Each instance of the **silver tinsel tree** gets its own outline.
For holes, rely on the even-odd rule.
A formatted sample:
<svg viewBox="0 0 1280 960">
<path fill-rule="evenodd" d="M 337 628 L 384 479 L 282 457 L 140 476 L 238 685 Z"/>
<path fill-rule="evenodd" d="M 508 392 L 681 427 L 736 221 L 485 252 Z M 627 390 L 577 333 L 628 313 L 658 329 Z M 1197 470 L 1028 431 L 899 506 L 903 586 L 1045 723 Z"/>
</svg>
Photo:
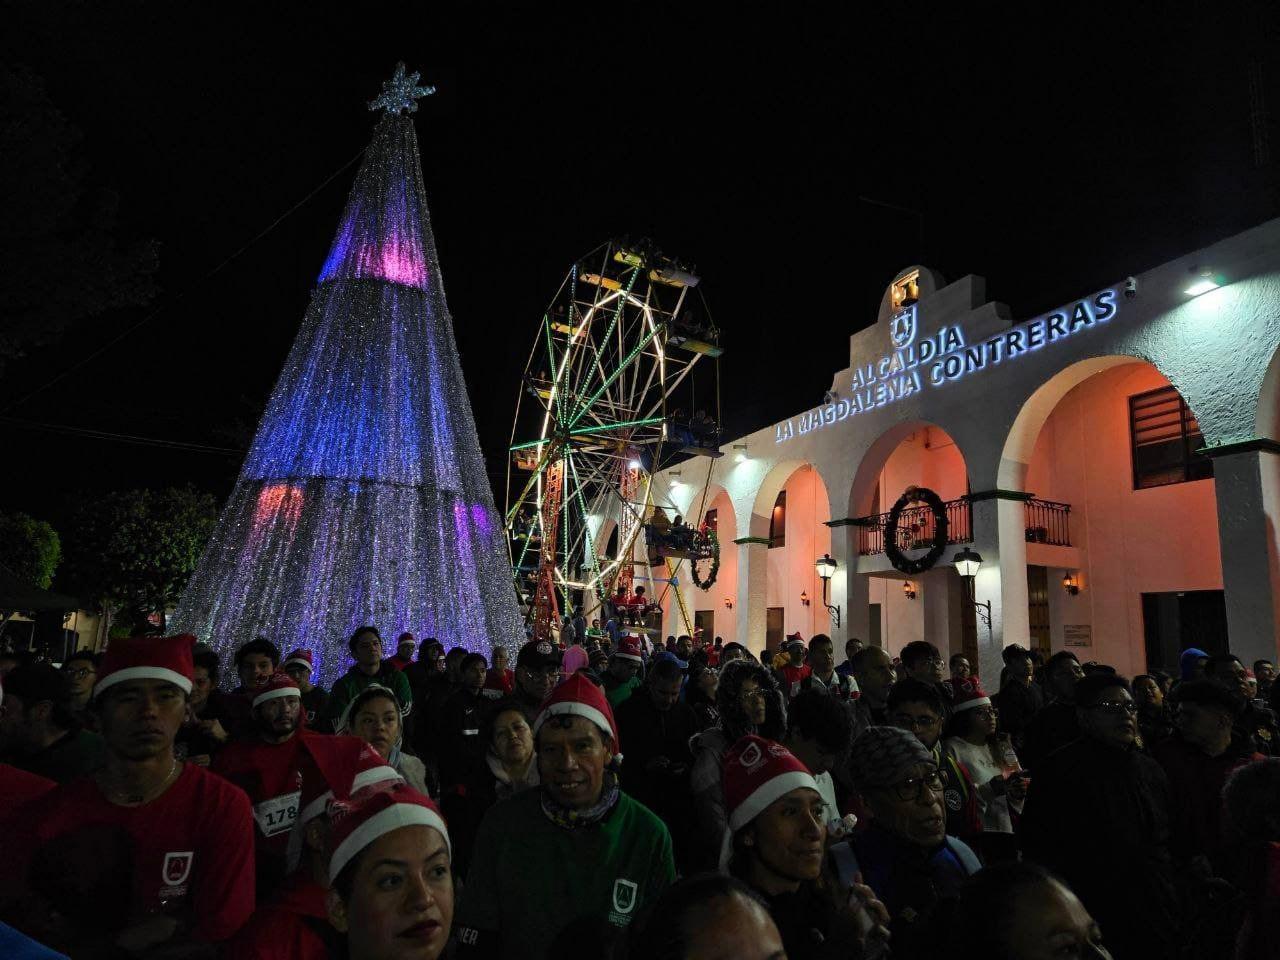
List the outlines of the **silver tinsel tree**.
<svg viewBox="0 0 1280 960">
<path fill-rule="evenodd" d="M 359 172 L 316 290 L 228 503 L 172 623 L 211 643 L 225 656 L 258 634 L 287 649 L 312 648 L 322 682 L 332 683 L 351 663 L 346 639 L 359 625 L 376 625 L 390 646 L 402 630 L 485 653 L 496 643 L 513 650 L 523 636 L 504 540 L 481 453 L 448 312 L 423 187 L 418 146 L 409 112 L 425 91 L 400 69 L 371 107 L 385 110 Z"/>
</svg>

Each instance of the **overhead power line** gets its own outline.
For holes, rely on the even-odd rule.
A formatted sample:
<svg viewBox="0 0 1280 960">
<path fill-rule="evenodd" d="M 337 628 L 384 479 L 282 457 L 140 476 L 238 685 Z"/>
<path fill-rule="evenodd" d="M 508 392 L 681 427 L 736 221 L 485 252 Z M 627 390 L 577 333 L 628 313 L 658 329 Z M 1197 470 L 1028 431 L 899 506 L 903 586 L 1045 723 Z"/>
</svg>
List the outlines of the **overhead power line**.
<svg viewBox="0 0 1280 960">
<path fill-rule="evenodd" d="M 90 429 L 71 425 L 47 423 L 0 415 L 0 422 L 17 428 L 48 432 L 155 447 L 162 447 L 192 452 L 241 457 L 246 452 L 242 449 L 216 446 L 197 442 L 174 440 Z"/>
</svg>

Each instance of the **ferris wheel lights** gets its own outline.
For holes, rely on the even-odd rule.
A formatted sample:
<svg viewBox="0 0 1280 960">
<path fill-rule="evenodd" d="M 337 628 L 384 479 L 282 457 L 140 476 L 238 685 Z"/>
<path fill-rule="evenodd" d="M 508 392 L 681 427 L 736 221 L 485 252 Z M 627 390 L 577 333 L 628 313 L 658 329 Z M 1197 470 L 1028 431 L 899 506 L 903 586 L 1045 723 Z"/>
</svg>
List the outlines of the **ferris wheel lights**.
<svg viewBox="0 0 1280 960">
<path fill-rule="evenodd" d="M 628 464 L 629 469 L 635 470 L 639 470 L 642 466 L 641 462 L 637 459 L 631 459 Z"/>
</svg>

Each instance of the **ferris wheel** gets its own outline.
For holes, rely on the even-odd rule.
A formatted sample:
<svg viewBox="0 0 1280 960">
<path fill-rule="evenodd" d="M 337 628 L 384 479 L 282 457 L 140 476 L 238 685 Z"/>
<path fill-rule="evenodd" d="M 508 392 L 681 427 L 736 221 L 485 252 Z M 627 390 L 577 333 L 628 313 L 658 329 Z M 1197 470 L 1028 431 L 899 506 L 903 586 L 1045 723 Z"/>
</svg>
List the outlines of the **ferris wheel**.
<svg viewBox="0 0 1280 960">
<path fill-rule="evenodd" d="M 653 474 L 684 456 L 720 456 L 718 359 L 722 351 L 695 274 L 654 249 L 650 242 L 610 241 L 573 264 L 541 320 L 524 373 L 513 425 L 508 472 L 506 521 L 513 574 L 536 639 L 549 639 L 560 617 L 574 611 L 590 617 L 622 586 L 630 596 L 633 584 L 642 581 L 670 587 L 682 560 L 705 566 L 712 558 L 714 535 L 685 525 L 652 483 Z"/>
</svg>

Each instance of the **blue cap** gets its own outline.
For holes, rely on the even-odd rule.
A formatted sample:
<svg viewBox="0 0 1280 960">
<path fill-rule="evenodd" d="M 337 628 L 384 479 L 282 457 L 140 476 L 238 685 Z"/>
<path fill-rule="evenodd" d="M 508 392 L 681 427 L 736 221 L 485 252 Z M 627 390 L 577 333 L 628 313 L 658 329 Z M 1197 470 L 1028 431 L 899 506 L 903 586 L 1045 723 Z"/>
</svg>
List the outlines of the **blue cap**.
<svg viewBox="0 0 1280 960">
<path fill-rule="evenodd" d="M 669 661 L 675 664 L 681 671 L 687 671 L 688 667 L 688 662 L 680 659 L 674 654 L 668 651 L 663 651 L 656 654 L 653 659 L 655 663 L 659 661 Z"/>
</svg>

